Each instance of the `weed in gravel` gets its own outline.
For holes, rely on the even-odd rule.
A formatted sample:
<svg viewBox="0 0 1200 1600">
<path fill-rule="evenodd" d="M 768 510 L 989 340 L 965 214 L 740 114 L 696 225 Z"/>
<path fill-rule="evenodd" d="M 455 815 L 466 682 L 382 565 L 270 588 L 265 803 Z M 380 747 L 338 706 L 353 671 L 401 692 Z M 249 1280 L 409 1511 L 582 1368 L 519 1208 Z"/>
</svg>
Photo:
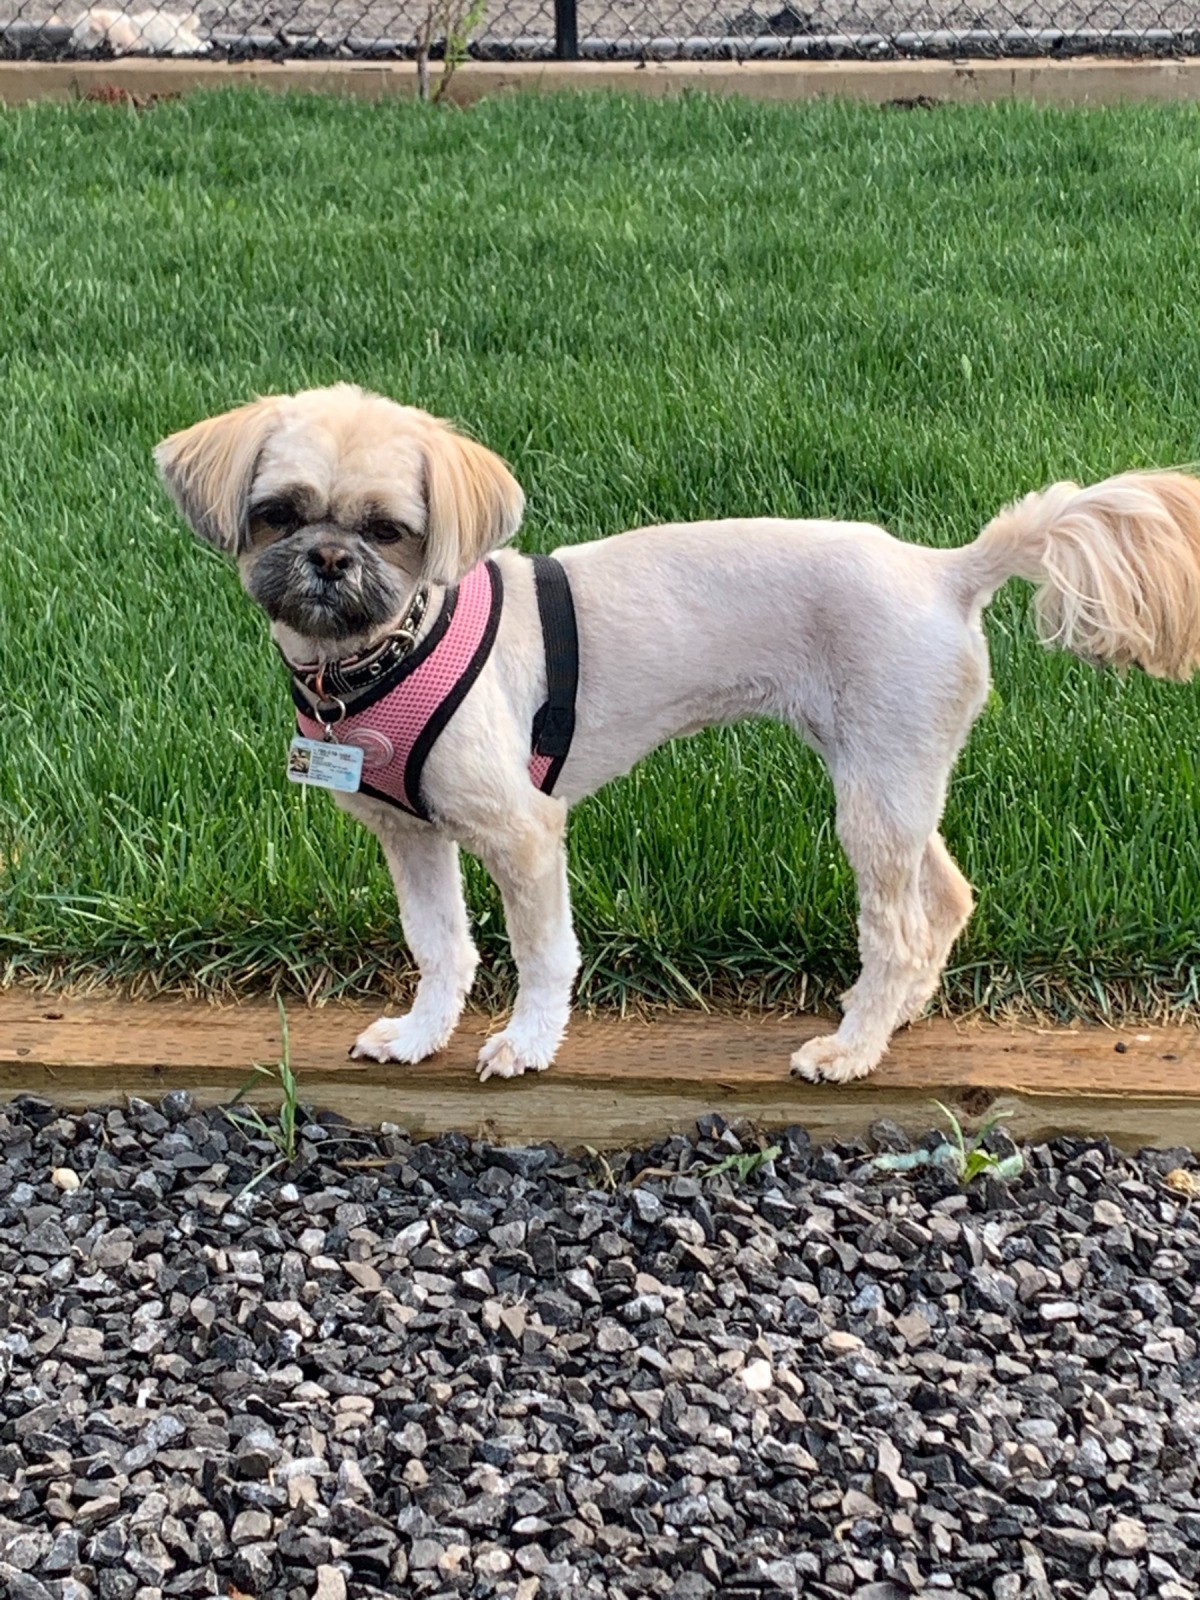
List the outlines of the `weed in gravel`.
<svg viewBox="0 0 1200 1600">
<path fill-rule="evenodd" d="M 1188 1200 L 1200 1201 L 1200 1175 L 1187 1169 L 1177 1168 L 1168 1172 L 1164 1178 L 1164 1184 L 1174 1194 L 1181 1195 Z"/>
<path fill-rule="evenodd" d="M 593 1162 L 598 1187 L 607 1193 L 615 1192 L 620 1181 L 619 1176 L 603 1152 L 591 1146 L 584 1146 L 585 1152 Z"/>
<path fill-rule="evenodd" d="M 781 1146 L 775 1144 L 755 1150 L 734 1152 L 717 1161 L 690 1169 L 688 1176 L 702 1180 L 711 1179 L 723 1175 L 731 1175 L 743 1185 L 759 1175 L 781 1154 Z M 674 1168 L 650 1166 L 641 1169 L 629 1180 L 631 1189 L 650 1179 L 661 1178 L 674 1178 L 677 1174 Z M 620 1178 L 607 1160 L 589 1148 L 588 1152 L 602 1165 L 600 1178 L 603 1188 L 614 1190 Z"/>
<path fill-rule="evenodd" d="M 986 1148 L 987 1137 L 1010 1113 L 999 1110 L 987 1118 L 973 1134 L 966 1135 L 957 1116 L 940 1101 L 934 1101 L 949 1123 L 949 1137 L 943 1134 L 940 1142 L 932 1148 L 922 1147 L 909 1152 L 881 1154 L 873 1162 L 877 1170 L 887 1172 L 913 1170 L 921 1166 L 935 1165 L 950 1169 L 964 1188 L 985 1174 L 1007 1182 L 1020 1175 L 1024 1168 L 1024 1158 L 1017 1149 L 1003 1156 Z"/>
<path fill-rule="evenodd" d="M 781 1147 L 777 1144 L 758 1150 L 731 1154 L 713 1164 L 696 1169 L 695 1175 L 701 1178 L 712 1178 L 726 1173 L 731 1174 L 742 1184 L 748 1183 L 751 1179 L 758 1176 L 769 1163 L 774 1161 L 781 1154 Z"/>
<path fill-rule="evenodd" d="M 290 1062 L 290 1045 L 286 1012 L 283 1002 L 278 1000 L 281 1031 L 281 1053 L 279 1061 L 271 1066 L 255 1063 L 251 1074 L 224 1113 L 228 1121 L 243 1134 L 268 1140 L 277 1152 L 277 1158 L 255 1176 L 243 1192 L 248 1192 L 278 1169 L 292 1165 L 298 1156 L 298 1134 L 302 1113 L 298 1098 L 298 1084 Z M 241 1107 L 240 1103 L 261 1078 L 277 1081 L 281 1091 L 281 1102 L 274 1122 L 268 1122 L 256 1106 Z"/>
</svg>

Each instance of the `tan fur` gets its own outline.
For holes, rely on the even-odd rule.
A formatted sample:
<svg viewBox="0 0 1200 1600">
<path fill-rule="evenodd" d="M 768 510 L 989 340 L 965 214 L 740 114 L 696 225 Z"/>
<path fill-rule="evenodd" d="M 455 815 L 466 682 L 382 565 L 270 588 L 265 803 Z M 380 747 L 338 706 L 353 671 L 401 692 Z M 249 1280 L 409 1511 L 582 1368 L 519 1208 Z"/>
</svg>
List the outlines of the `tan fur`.
<svg viewBox="0 0 1200 1600">
<path fill-rule="evenodd" d="M 960 553 L 967 602 L 977 604 L 1010 575 L 1042 581 L 1034 604 L 1039 633 L 1046 643 L 1119 668 L 1135 665 L 1152 676 L 1187 682 L 1200 666 L 1200 482 L 1176 472 L 1135 472 L 1116 476 L 1087 489 L 1061 482 L 1000 512 L 974 543 Z"/>
<path fill-rule="evenodd" d="M 252 484 L 265 493 L 304 488 L 329 520 L 349 526 L 373 508 L 412 528 L 422 541 L 419 553 L 398 548 L 388 557 L 434 583 L 452 585 L 482 557 L 510 539 L 519 527 L 524 507 L 524 493 L 500 457 L 422 409 L 403 406 L 344 382 L 326 389 L 259 400 L 171 435 L 154 451 L 160 472 L 183 517 L 198 535 L 229 553 L 241 554 L 247 539 L 247 512 Z"/>
<path fill-rule="evenodd" d="M 452 584 L 489 552 L 510 540 L 521 522 L 525 494 L 499 457 L 481 445 L 455 433 L 431 417 L 425 444 L 428 506 L 424 576 L 431 583 Z"/>
<path fill-rule="evenodd" d="M 280 413 L 281 397 L 267 397 L 172 434 L 155 448 L 155 458 L 164 482 L 180 512 L 198 536 L 229 554 L 238 554 L 246 535 L 247 509 L 256 466 L 264 444 Z"/>
</svg>

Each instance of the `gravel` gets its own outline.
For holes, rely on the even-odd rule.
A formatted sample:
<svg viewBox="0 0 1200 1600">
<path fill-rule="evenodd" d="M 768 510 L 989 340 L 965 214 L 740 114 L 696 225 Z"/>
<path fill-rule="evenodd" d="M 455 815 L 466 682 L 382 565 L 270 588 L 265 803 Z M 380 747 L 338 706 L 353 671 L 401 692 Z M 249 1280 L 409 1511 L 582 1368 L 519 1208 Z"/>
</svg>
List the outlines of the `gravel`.
<svg viewBox="0 0 1200 1600">
<path fill-rule="evenodd" d="M 1123 1158 L 1104 1143 L 1065 1139 L 1026 1152 L 1026 1173 L 1008 1188 L 986 1178 L 964 1194 L 937 1168 L 881 1176 L 869 1152 L 897 1146 L 898 1129 L 877 1128 L 875 1143 L 818 1150 L 794 1127 L 749 1177 L 707 1170 L 754 1142 L 747 1128 L 707 1116 L 694 1134 L 601 1165 L 548 1148 L 498 1149 L 456 1135 L 419 1143 L 394 1126 L 362 1132 L 329 1118 L 305 1128 L 296 1166 L 261 1179 L 272 1153 L 176 1092 L 162 1102 L 68 1116 L 30 1097 L 0 1108 L 0 1593 L 16 1600 L 141 1600 L 240 1593 L 258 1600 L 345 1600 L 377 1594 L 619 1600 L 777 1594 L 846 1600 L 1192 1598 L 1200 1582 L 1200 1217 L 1162 1179 L 1193 1159 L 1180 1150 Z"/>
</svg>

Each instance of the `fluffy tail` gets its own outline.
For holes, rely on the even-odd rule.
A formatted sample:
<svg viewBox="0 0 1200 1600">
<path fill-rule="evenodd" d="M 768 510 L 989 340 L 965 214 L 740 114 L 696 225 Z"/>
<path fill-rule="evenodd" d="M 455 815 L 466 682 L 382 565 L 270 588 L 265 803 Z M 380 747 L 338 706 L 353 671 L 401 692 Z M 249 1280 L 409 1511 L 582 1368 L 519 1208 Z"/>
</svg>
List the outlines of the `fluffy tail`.
<svg viewBox="0 0 1200 1600">
<path fill-rule="evenodd" d="M 954 584 L 967 607 L 984 604 L 1009 577 L 1021 576 L 1041 583 L 1034 602 L 1038 632 L 1047 645 L 1067 649 L 1087 659 L 1120 667 L 1136 665 L 1152 676 L 1186 682 L 1200 666 L 1200 481 L 1176 472 L 1132 472 L 1084 489 L 1066 481 L 1025 497 L 996 516 L 973 544 L 953 553 Z"/>
</svg>

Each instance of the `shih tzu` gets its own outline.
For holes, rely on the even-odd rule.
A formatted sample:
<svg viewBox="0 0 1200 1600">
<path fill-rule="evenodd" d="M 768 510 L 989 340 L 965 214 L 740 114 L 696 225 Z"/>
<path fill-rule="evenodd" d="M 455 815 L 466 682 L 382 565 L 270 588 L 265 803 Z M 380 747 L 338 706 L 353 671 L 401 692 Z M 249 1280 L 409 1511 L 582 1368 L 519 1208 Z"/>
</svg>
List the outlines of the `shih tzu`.
<svg viewBox="0 0 1200 1600">
<path fill-rule="evenodd" d="M 1061 482 L 1002 511 L 972 544 L 948 551 L 899 542 L 877 527 L 856 523 L 746 518 L 645 528 L 531 559 L 508 549 L 523 514 L 523 492 L 500 458 L 423 412 L 341 384 L 292 396 L 268 397 L 169 436 L 155 451 L 164 482 L 193 531 L 236 558 L 245 588 L 265 611 L 290 673 L 300 728 L 286 770 L 295 781 L 322 783 L 379 837 L 395 883 L 405 935 L 421 976 L 408 1014 L 379 1019 L 356 1040 L 354 1055 L 414 1063 L 445 1047 L 471 989 L 476 963 L 460 879 L 458 846 L 477 855 L 500 887 L 520 982 L 513 1013 L 479 1053 L 480 1079 L 548 1068 L 566 1030 L 579 955 L 570 913 L 564 841 L 568 809 L 672 737 L 753 715 L 782 719 L 827 761 L 836 793 L 838 835 L 857 878 L 861 967 L 836 1032 L 807 1041 L 791 1059 L 795 1075 L 842 1083 L 871 1072 L 896 1028 L 920 1015 L 972 910 L 972 893 L 938 834 L 949 774 L 989 689 L 981 611 L 1010 576 L 1037 582 L 1036 619 L 1044 640 L 1092 660 L 1183 681 L 1200 665 L 1200 483 L 1177 473 L 1130 472 L 1085 489 Z"/>
</svg>

